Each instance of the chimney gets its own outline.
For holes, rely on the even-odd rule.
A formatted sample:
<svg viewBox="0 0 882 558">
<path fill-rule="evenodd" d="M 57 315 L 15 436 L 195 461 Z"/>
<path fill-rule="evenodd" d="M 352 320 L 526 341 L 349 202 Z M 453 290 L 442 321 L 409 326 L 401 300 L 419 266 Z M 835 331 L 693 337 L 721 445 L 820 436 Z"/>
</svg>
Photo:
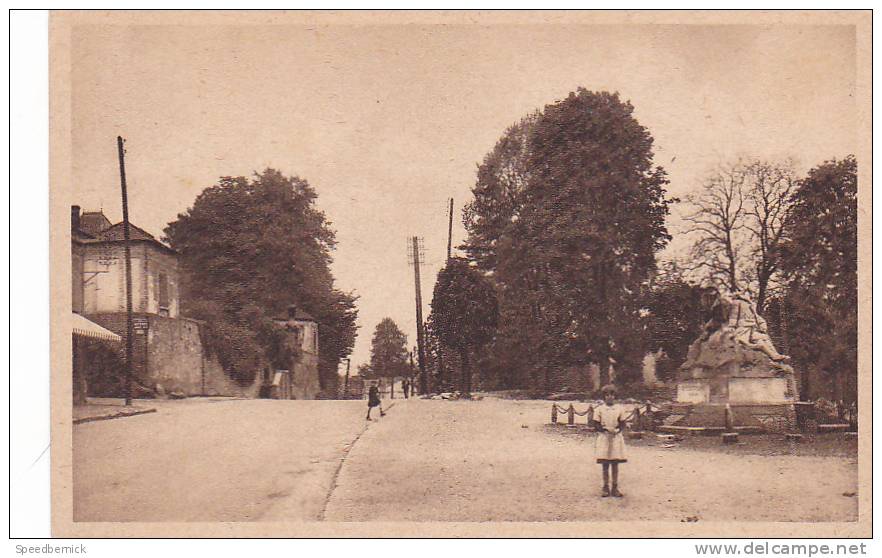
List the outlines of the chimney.
<svg viewBox="0 0 882 558">
<path fill-rule="evenodd" d="M 287 309 L 288 317 L 289 320 L 295 320 L 296 318 L 296 313 L 297 309 L 296 305 L 292 304 L 290 305 L 289 305 Z"/>
<path fill-rule="evenodd" d="M 81 208 L 77 205 L 71 205 L 71 230 L 76 231 L 80 230 L 80 214 Z"/>
</svg>

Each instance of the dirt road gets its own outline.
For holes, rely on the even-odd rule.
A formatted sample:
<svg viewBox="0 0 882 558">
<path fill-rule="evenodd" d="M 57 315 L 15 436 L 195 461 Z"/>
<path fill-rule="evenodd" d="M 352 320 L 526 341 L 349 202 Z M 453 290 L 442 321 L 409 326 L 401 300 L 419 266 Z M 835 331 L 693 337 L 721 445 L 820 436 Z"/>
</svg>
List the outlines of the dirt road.
<svg viewBox="0 0 882 558">
<path fill-rule="evenodd" d="M 605 520 L 724 521 L 848 521 L 857 519 L 857 497 L 842 495 L 857 493 L 857 465 L 854 459 L 827 457 L 736 455 L 654 447 L 629 447 L 629 462 L 621 466 L 622 499 L 600 497 L 600 467 L 594 463 L 592 438 L 560 435 L 546 428 L 548 405 L 544 402 L 485 400 L 480 402 L 411 400 L 397 405 L 387 418 L 372 425 L 347 456 L 325 514 L 326 521 L 601 521 Z"/>
<path fill-rule="evenodd" d="M 857 466 L 854 458 L 746 455 L 654 447 L 628 447 L 629 462 L 622 466 L 621 486 L 625 499 L 600 498 L 600 467 L 594 463 L 592 438 L 548 427 L 548 403 L 532 401 L 397 401 L 386 417 L 366 424 L 364 401 L 199 400 L 156 402 L 157 413 L 74 426 L 74 513 L 76 521 L 479 521 L 733 520 L 796 521 L 848 521 L 857 519 L 857 497 L 842 495 L 857 493 Z"/>
<path fill-rule="evenodd" d="M 74 521 L 225 521 L 314 520 L 320 517 L 341 459 L 350 444 L 365 429 L 363 401 L 347 401 L 195 400 L 150 402 L 159 412 L 126 418 L 80 424 L 74 427 Z"/>
</svg>

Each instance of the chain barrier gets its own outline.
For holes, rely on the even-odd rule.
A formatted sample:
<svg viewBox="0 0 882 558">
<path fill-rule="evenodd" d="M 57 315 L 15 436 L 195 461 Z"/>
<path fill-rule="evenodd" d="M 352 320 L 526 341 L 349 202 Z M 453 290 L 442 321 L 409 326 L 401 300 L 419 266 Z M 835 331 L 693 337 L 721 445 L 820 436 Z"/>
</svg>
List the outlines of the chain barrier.
<svg viewBox="0 0 882 558">
<path fill-rule="evenodd" d="M 551 416 L 551 424 L 557 424 L 558 414 L 563 413 L 567 415 L 567 421 L 568 425 L 575 425 L 575 416 L 584 416 L 588 418 L 588 423 L 592 423 L 594 406 L 590 404 L 587 409 L 580 412 L 576 411 L 572 403 L 568 407 L 564 407 L 556 403 L 552 403 Z M 635 407 L 625 420 L 625 422 L 639 421 L 642 414 L 644 418 L 652 413 L 652 405 L 650 401 L 643 405 L 645 411 L 641 414 L 641 406 Z"/>
</svg>

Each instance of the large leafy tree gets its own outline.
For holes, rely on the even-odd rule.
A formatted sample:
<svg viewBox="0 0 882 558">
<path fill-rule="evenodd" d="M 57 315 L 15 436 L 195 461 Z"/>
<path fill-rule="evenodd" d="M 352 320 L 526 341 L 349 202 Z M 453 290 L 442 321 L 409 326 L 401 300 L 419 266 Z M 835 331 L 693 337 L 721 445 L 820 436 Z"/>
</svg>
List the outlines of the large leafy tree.
<svg viewBox="0 0 882 558">
<path fill-rule="evenodd" d="M 788 348 L 796 365 L 805 371 L 816 370 L 818 378 L 828 385 L 828 390 L 808 386 L 809 375 L 803 374 L 803 395 L 825 393 L 837 399 L 855 401 L 857 393 L 857 161 L 852 155 L 844 159 L 828 161 L 811 170 L 805 179 L 801 180 L 793 196 L 788 225 L 789 237 L 782 247 L 781 269 L 786 280 L 785 291 L 786 302 L 773 317 L 785 327 Z"/>
<path fill-rule="evenodd" d="M 580 89 L 561 101 L 547 107 L 530 126 L 524 163 L 526 183 L 518 198 L 518 211 L 499 221 L 498 240 L 493 244 L 495 272 L 506 319 L 517 320 L 521 334 L 529 339 L 527 365 L 532 368 L 599 363 L 604 383 L 609 380 L 610 365 L 615 362 L 618 382 L 639 374 L 646 338 L 640 322 L 641 302 L 655 269 L 655 255 L 670 239 L 664 223 L 670 201 L 665 198 L 666 173 L 652 164 L 652 136 L 633 118 L 633 107 L 615 94 Z M 472 226 L 470 240 L 492 237 Z"/>
<path fill-rule="evenodd" d="M 523 203 L 523 196 L 528 184 L 530 173 L 528 164 L 530 136 L 540 115 L 536 112 L 525 117 L 507 129 L 492 150 L 478 167 L 476 183 L 472 190 L 473 198 L 463 209 L 463 221 L 470 235 L 462 247 L 470 259 L 476 262 L 480 270 L 491 274 L 496 271 L 498 260 L 498 244 L 505 241 L 511 230 L 512 223 L 518 219 Z"/>
<path fill-rule="evenodd" d="M 433 292 L 431 320 L 439 341 L 442 345 L 450 348 L 459 354 L 462 372 L 461 392 L 470 393 L 472 389 L 471 352 L 489 342 L 495 333 L 498 320 L 498 307 L 493 285 L 483 277 L 481 273 L 464 258 L 451 258 L 439 273 Z"/>
<path fill-rule="evenodd" d="M 391 377 L 389 378 L 408 376 L 410 371 L 408 359 L 407 340 L 406 336 L 391 318 L 386 317 L 377 324 L 372 339 L 370 369 L 375 376 Z"/>
<path fill-rule="evenodd" d="M 329 266 L 335 242 L 334 233 L 324 215 L 315 205 L 316 193 L 304 178 L 286 176 L 274 169 L 267 169 L 251 177 L 224 177 L 199 195 L 192 206 L 165 229 L 166 241 L 181 254 L 183 291 L 182 310 L 185 315 L 205 320 L 216 334 L 216 347 L 226 368 L 234 376 L 246 382 L 253 378 L 255 362 L 264 359 L 275 362 L 292 358 L 291 348 L 280 341 L 280 333 L 272 328 L 272 318 L 281 315 L 291 303 L 312 314 L 318 322 L 320 343 L 320 378 L 323 389 L 334 389 L 338 380 L 336 372 L 340 360 L 351 352 L 356 333 L 356 298 L 335 288 Z"/>
</svg>

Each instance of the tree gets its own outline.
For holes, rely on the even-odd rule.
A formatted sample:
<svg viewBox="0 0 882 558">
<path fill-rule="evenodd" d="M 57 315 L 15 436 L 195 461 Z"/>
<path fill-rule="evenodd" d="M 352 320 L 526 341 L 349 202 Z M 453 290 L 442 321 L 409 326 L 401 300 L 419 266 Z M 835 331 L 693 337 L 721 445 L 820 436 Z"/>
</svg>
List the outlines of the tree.
<svg viewBox="0 0 882 558">
<path fill-rule="evenodd" d="M 512 223 L 517 220 L 522 207 L 523 195 L 529 181 L 530 173 L 528 165 L 529 147 L 529 138 L 540 115 L 535 111 L 508 128 L 492 150 L 478 167 L 476 184 L 472 189 L 473 199 L 463 208 L 463 222 L 470 235 L 462 247 L 466 252 L 469 259 L 476 262 L 480 270 L 491 274 L 495 272 L 497 264 L 497 245 L 510 231 Z"/>
<path fill-rule="evenodd" d="M 752 257 L 757 288 L 756 303 L 757 311 L 762 314 L 773 278 L 778 270 L 781 257 L 780 251 L 786 236 L 793 194 L 797 180 L 791 163 L 775 164 L 755 160 L 746 168 L 750 179 L 749 189 L 747 194 L 751 202 L 747 211 L 749 218 L 746 227 L 751 233 L 754 243 Z"/>
<path fill-rule="evenodd" d="M 372 379 L 377 378 L 369 363 L 363 363 L 357 366 L 357 376 L 358 376 L 364 379 Z"/>
<path fill-rule="evenodd" d="M 649 336 L 648 348 L 652 351 L 663 351 L 664 357 L 657 362 L 656 373 L 657 378 L 664 381 L 673 379 L 676 370 L 685 360 L 690 344 L 698 338 L 701 333 L 703 324 L 702 289 L 698 286 L 687 282 L 676 265 L 668 264 L 654 280 L 646 302 L 647 312 L 645 321 Z"/>
<path fill-rule="evenodd" d="M 755 289 L 757 310 L 762 313 L 779 265 L 780 247 L 785 238 L 792 193 L 797 182 L 791 162 L 775 163 L 758 160 L 740 160 L 736 163 L 719 167 L 705 181 L 699 194 L 688 198 L 695 210 L 684 218 L 689 224 L 685 232 L 696 236 L 691 253 L 692 269 L 702 269 L 707 276 L 720 278 L 733 290 L 745 285 L 752 285 Z"/>
<path fill-rule="evenodd" d="M 599 363 L 603 382 L 608 382 L 611 362 L 616 362 L 617 379 L 624 382 L 639 372 L 643 354 L 639 315 L 641 298 L 655 271 L 655 255 L 670 239 L 664 224 L 670 201 L 665 198 L 666 174 L 661 167 L 652 167 L 652 136 L 633 117 L 633 107 L 614 94 L 579 89 L 565 100 L 545 108 L 530 139 L 530 178 L 513 248 L 523 263 L 509 269 L 509 277 L 520 268 L 523 299 L 532 302 L 534 316 L 541 319 L 545 335 L 545 350 L 556 363 Z"/>
<path fill-rule="evenodd" d="M 274 332 L 272 318 L 281 315 L 291 303 L 312 314 L 318 322 L 320 343 L 320 381 L 322 389 L 334 390 L 338 381 L 336 372 L 339 361 L 351 352 L 356 332 L 355 296 L 336 290 L 330 269 L 331 253 L 335 245 L 334 233 L 322 212 L 315 207 L 316 194 L 307 181 L 297 177 L 287 177 L 271 168 L 251 177 L 224 177 L 199 195 L 192 206 L 164 230 L 167 242 L 180 253 L 182 272 L 182 314 L 208 322 L 210 330 L 218 332 L 215 345 L 228 372 L 245 383 L 254 379 L 256 361 L 263 359 L 279 363 L 291 358 L 290 348 L 280 344 L 278 332 Z"/>
<path fill-rule="evenodd" d="M 392 378 L 409 375 L 409 368 L 406 336 L 392 319 L 387 317 L 380 321 L 377 325 L 372 339 L 370 368 L 375 376 Z"/>
<path fill-rule="evenodd" d="M 721 166 L 704 182 L 700 194 L 687 197 L 687 201 L 695 207 L 695 211 L 683 218 L 689 223 L 685 234 L 698 234 L 698 239 L 694 242 L 689 259 L 694 262 L 692 269 L 706 269 L 708 275 L 724 280 L 731 290 L 735 290 L 739 283 L 739 264 L 743 241 L 741 232 L 744 228 L 744 194 L 746 174 L 740 165 Z"/>
<path fill-rule="evenodd" d="M 786 280 L 785 289 L 784 319 L 791 356 L 798 367 L 806 371 L 817 369 L 821 378 L 830 383 L 830 392 L 835 399 L 855 401 L 857 393 L 857 163 L 853 155 L 841 160 L 828 161 L 809 171 L 807 177 L 799 182 L 791 200 L 792 206 L 788 218 L 789 235 L 782 245 L 780 267 Z M 813 391 L 808 384 L 809 376 L 803 373 L 803 396 Z"/>
<path fill-rule="evenodd" d="M 640 320 L 640 306 L 655 268 L 655 255 L 670 239 L 664 224 L 670 201 L 665 196 L 666 175 L 662 168 L 652 166 L 652 136 L 633 117 L 633 107 L 614 94 L 581 90 L 510 127 L 479 168 L 474 201 L 465 208 L 464 223 L 470 235 L 464 247 L 480 268 L 488 273 L 496 287 L 502 319 L 500 330 L 488 350 L 499 359 L 511 362 L 501 383 L 509 385 L 524 382 L 550 389 L 549 372 L 555 367 L 598 363 L 607 382 L 611 363 L 615 363 L 619 381 L 639 374 L 646 339 Z"/>
<path fill-rule="evenodd" d="M 498 317 L 498 307 L 493 287 L 468 260 L 461 258 L 451 258 L 443 269 L 439 272 L 433 293 L 431 319 L 436 333 L 441 344 L 457 351 L 460 357 L 462 372 L 461 392 L 471 393 L 472 383 L 470 364 L 470 352 L 481 347 L 491 340 L 496 329 Z"/>
</svg>

